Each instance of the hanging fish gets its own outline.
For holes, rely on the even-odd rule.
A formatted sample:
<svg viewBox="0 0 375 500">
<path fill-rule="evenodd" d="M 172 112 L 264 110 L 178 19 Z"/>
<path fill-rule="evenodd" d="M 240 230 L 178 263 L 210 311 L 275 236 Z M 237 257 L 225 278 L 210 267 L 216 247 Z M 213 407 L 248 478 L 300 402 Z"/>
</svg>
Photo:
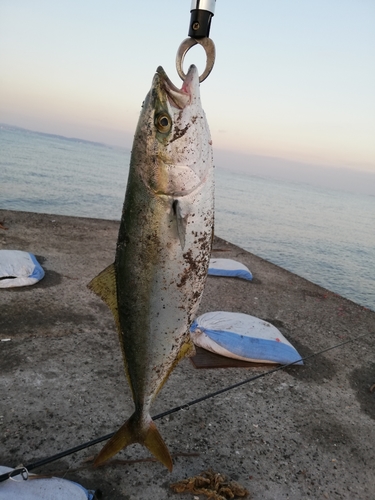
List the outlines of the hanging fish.
<svg viewBox="0 0 375 500">
<path fill-rule="evenodd" d="M 89 287 L 107 303 L 114 316 L 122 349 L 126 373 L 132 392 L 135 408 L 134 413 L 106 444 L 96 458 L 95 465 L 102 463 L 130 444 L 139 443 L 147 447 L 152 454 L 171 471 L 172 461 L 169 451 L 150 415 L 151 404 L 177 363 L 195 350 L 188 333 L 199 306 L 207 274 L 211 250 L 214 213 L 214 191 L 212 145 L 208 126 L 200 100 L 198 68 L 191 66 L 180 90 L 174 86 L 162 68 L 158 68 L 153 80 L 151 89 L 144 101 L 133 143 L 129 175 L 117 245 L 115 262 L 90 282 Z"/>
</svg>

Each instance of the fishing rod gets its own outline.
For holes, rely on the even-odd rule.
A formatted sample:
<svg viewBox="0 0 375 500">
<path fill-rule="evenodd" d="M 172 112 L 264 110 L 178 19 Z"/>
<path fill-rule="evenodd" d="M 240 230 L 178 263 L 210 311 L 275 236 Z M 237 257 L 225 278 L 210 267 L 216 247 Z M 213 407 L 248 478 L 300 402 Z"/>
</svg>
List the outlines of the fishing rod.
<svg viewBox="0 0 375 500">
<path fill-rule="evenodd" d="M 285 369 L 298 363 L 304 362 L 327 352 L 343 346 L 349 343 L 355 342 L 364 337 L 375 334 L 373 332 L 368 332 L 352 339 L 349 339 L 333 346 L 328 347 L 322 350 L 304 357 L 296 360 L 286 365 L 281 365 L 262 373 L 251 377 L 196 399 L 180 406 L 175 407 L 152 417 L 154 421 L 180 411 L 187 410 L 192 406 L 217 396 L 264 377 Z M 116 433 L 111 431 L 111 433 L 56 454 L 25 466 L 21 465 L 17 466 L 14 470 L 0 475 L 0 483 L 6 480 L 14 478 L 16 476 L 21 475 L 22 479 L 27 480 L 29 471 L 33 470 L 77 452 L 109 439 Z"/>
</svg>

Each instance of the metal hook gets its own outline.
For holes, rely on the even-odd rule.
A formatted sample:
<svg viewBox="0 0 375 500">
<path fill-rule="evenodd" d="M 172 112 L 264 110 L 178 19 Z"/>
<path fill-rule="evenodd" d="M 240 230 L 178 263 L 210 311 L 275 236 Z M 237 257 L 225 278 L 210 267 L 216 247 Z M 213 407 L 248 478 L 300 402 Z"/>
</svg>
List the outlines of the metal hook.
<svg viewBox="0 0 375 500">
<path fill-rule="evenodd" d="M 186 76 L 182 69 L 184 58 L 189 49 L 199 43 L 204 49 L 206 53 L 206 67 L 202 74 L 199 78 L 200 83 L 204 81 L 208 76 L 212 70 L 214 65 L 216 52 L 214 43 L 211 39 L 207 37 L 201 38 L 191 38 L 191 37 L 184 40 L 181 44 L 178 50 L 176 58 L 176 68 L 179 75 L 182 80 L 185 80 Z"/>
</svg>

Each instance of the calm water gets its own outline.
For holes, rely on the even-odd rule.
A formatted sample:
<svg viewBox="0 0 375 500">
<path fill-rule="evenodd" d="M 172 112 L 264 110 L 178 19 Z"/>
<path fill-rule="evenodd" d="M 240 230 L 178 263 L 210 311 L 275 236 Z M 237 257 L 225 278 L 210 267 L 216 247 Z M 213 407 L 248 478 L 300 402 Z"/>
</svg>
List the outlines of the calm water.
<svg viewBox="0 0 375 500">
<path fill-rule="evenodd" d="M 272 262 L 371 309 L 375 310 L 375 197 L 348 193 L 262 178 L 216 169 L 216 234 Z M 0 209 L 7 209 L 111 219 L 120 219 L 131 153 L 127 150 L 88 142 L 41 134 L 3 126 L 0 130 Z"/>
</svg>

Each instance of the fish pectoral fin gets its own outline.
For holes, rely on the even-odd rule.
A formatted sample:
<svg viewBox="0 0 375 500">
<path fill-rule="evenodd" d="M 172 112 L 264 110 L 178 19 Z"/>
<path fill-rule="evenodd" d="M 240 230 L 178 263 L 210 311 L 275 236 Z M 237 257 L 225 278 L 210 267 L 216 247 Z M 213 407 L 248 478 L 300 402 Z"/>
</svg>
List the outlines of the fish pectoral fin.
<svg viewBox="0 0 375 500">
<path fill-rule="evenodd" d="M 168 449 L 155 424 L 150 417 L 145 421 L 140 419 L 135 412 L 125 423 L 106 444 L 95 459 L 94 466 L 97 466 L 106 461 L 127 446 L 134 443 L 138 443 L 145 446 L 151 453 L 154 457 L 168 468 L 171 473 L 173 466 L 172 459 Z"/>
<path fill-rule="evenodd" d="M 185 246 L 186 234 L 188 219 L 189 213 L 184 207 L 182 202 L 178 200 L 174 200 L 172 207 L 173 207 L 173 212 L 176 217 L 177 231 L 181 246 L 182 250 L 183 250 Z"/>
<path fill-rule="evenodd" d="M 100 273 L 88 284 L 88 288 L 98 295 L 108 306 L 112 312 L 116 323 L 116 326 L 119 327 L 119 318 L 117 302 L 117 291 L 115 269 L 114 264 L 111 264 Z"/>
</svg>

